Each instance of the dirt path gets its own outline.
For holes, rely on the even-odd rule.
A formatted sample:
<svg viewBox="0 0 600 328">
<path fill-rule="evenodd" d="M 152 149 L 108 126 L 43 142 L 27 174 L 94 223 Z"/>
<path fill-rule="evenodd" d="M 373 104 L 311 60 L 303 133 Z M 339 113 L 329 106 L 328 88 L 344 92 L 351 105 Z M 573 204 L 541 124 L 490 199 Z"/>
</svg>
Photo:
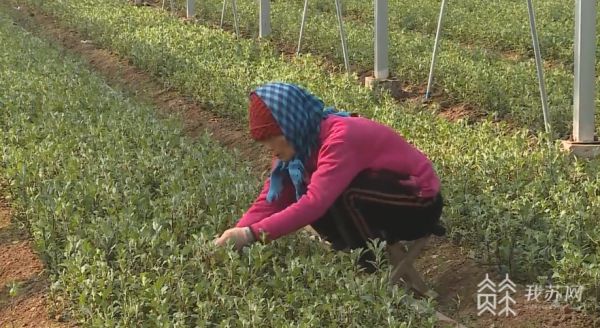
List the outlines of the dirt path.
<svg viewBox="0 0 600 328">
<path fill-rule="evenodd" d="M 44 267 L 38 256 L 33 250 L 32 243 L 28 235 L 12 218 L 10 206 L 4 196 L 4 189 L 0 184 L 0 328 L 33 327 L 64 328 L 74 326 L 59 322 L 59 317 L 51 314 L 49 305 L 47 301 L 48 278 L 43 271 Z"/>
<path fill-rule="evenodd" d="M 75 31 L 63 28 L 52 18 L 44 15 L 34 9 L 21 5 L 19 10 L 11 10 L 16 21 L 27 29 L 57 44 L 82 58 L 111 85 L 127 91 L 139 101 L 148 102 L 156 107 L 160 114 L 179 113 L 183 115 L 186 132 L 192 137 L 196 136 L 207 130 L 214 136 L 215 140 L 228 147 L 234 147 L 257 168 L 266 173 L 270 163 L 269 155 L 259 146 L 251 142 L 247 136 L 246 127 L 235 121 L 217 116 L 205 110 L 186 96 L 174 90 L 167 90 L 148 74 L 137 69 L 124 60 L 106 50 L 95 46 L 93 40 L 85 40 Z M 567 308 L 552 308 L 548 304 L 526 303 L 523 294 L 525 290 L 522 286 L 517 287 L 517 303 L 513 308 L 519 312 L 515 318 L 496 317 L 489 315 L 477 316 L 477 300 L 476 296 L 478 285 L 488 272 L 497 283 L 503 280 L 493 274 L 494 269 L 483 267 L 469 257 L 469 251 L 442 238 L 436 238 L 426 249 L 416 264 L 417 269 L 423 273 L 431 285 L 440 294 L 438 309 L 469 327 L 593 327 L 600 326 L 589 317 Z M 4 319 L 0 315 L 0 323 Z"/>
</svg>

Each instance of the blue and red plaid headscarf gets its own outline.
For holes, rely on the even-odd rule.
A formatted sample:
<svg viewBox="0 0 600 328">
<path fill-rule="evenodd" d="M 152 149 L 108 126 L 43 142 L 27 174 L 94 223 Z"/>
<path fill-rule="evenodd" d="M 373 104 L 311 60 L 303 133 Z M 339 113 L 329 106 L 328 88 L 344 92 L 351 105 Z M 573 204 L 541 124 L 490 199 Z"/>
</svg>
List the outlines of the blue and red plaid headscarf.
<svg viewBox="0 0 600 328">
<path fill-rule="evenodd" d="M 266 84 L 256 89 L 252 94 L 256 94 L 269 110 L 277 125 L 276 131 L 280 131 L 294 147 L 296 154 L 292 160 L 285 162 L 279 160 L 271 173 L 270 180 L 270 187 L 266 201 L 271 202 L 278 197 L 283 187 L 283 174 L 288 173 L 296 191 L 296 199 L 300 198 L 306 191 L 304 176 L 304 162 L 309 158 L 311 153 L 319 147 L 320 122 L 331 114 L 342 116 L 350 116 L 349 112 L 338 112 L 332 107 L 325 108 L 323 101 L 298 85 L 274 82 Z"/>
</svg>

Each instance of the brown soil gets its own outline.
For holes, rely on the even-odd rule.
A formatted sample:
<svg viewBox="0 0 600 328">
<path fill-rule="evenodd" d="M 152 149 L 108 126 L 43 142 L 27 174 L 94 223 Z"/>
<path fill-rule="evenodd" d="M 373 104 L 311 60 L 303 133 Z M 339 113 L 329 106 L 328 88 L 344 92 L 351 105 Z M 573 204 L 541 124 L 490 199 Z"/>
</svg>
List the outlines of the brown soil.
<svg viewBox="0 0 600 328">
<path fill-rule="evenodd" d="M 472 122 L 485 117 L 485 114 L 479 112 L 470 105 L 462 103 L 464 104 L 458 104 L 446 107 L 441 110 L 439 115 L 449 120 L 450 121 L 467 120 L 468 122 Z"/>
<path fill-rule="evenodd" d="M 495 268 L 483 265 L 472 259 L 472 251 L 451 243 L 444 238 L 434 238 L 414 265 L 418 271 L 423 273 L 430 285 L 440 296 L 437 300 L 440 311 L 458 320 L 464 325 L 468 327 L 521 328 L 555 327 L 574 328 L 583 328 L 600 327 L 600 319 L 590 315 L 576 311 L 569 306 L 557 307 L 548 302 L 543 301 L 543 295 L 539 302 L 529 301 L 526 296 L 527 289 L 526 284 L 521 284 L 516 281 L 516 293 L 511 295 L 516 303 L 510 307 L 516 312 L 516 316 L 494 316 L 488 312 L 478 315 L 478 307 L 477 292 L 479 288 L 478 284 L 482 282 L 488 273 L 490 279 L 499 284 L 505 277 L 498 274 Z M 496 312 L 502 308 L 499 304 Z"/>
<path fill-rule="evenodd" d="M 72 327 L 74 326 L 59 322 L 55 316 L 51 317 L 49 311 L 50 305 L 47 301 L 47 289 L 49 284 L 47 276 L 43 272 L 43 265 L 33 248 L 26 232 L 11 220 L 11 210 L 5 198 L 1 196 L 4 190 L 0 185 L 0 327 L 42 327 L 55 328 Z"/>
<path fill-rule="evenodd" d="M 13 15 L 19 24 L 49 40 L 57 43 L 88 62 L 91 68 L 104 77 L 111 85 L 128 91 L 140 101 L 149 102 L 154 105 L 160 114 L 179 113 L 183 115 L 186 131 L 192 138 L 206 131 L 210 132 L 217 141 L 224 145 L 237 148 L 243 156 L 262 172 L 266 172 L 270 163 L 270 157 L 262 148 L 251 142 L 247 136 L 246 128 L 233 120 L 216 116 L 177 91 L 164 89 L 162 85 L 148 74 L 137 69 L 124 60 L 104 49 L 98 47 L 92 42 L 85 42 L 77 32 L 60 26 L 58 22 L 34 9 L 21 6 L 20 10 Z M 484 267 L 469 256 L 469 251 L 443 238 L 434 238 L 433 242 L 428 246 L 416 263 L 417 269 L 424 274 L 432 287 L 440 294 L 438 310 L 470 327 L 542 327 L 547 323 L 551 324 L 558 323 L 554 327 L 594 327 L 598 325 L 588 316 L 574 311 L 567 314 L 552 308 L 530 303 L 517 302 L 518 316 L 514 318 L 494 317 L 487 315 L 477 316 L 477 303 L 476 296 L 477 286 L 485 277 L 488 272 L 494 278 L 494 268 Z M 470 111 L 467 107 L 455 112 Z M 410 87 L 404 91 L 410 94 Z"/>
<path fill-rule="evenodd" d="M 479 321 L 478 323 L 480 327 L 525 328 L 559 327 L 572 328 L 584 328 L 597 327 L 600 323 L 587 317 L 567 306 L 562 307 L 536 303 L 532 302 L 528 302 L 524 296 L 515 299 L 517 303 L 513 308 L 517 315 L 511 316 L 488 317 Z"/>
<path fill-rule="evenodd" d="M 427 85 L 414 85 L 407 82 L 398 83 L 398 87 L 390 90 L 392 97 L 399 102 L 405 102 L 414 104 L 421 108 L 428 110 L 436 108 L 438 115 L 452 122 L 460 120 L 464 120 L 470 123 L 475 123 L 486 118 L 486 113 L 472 105 L 467 103 L 462 103 L 455 101 L 447 94 L 434 87 L 430 98 L 425 101 L 424 96 L 427 90 Z M 358 82 L 364 86 L 366 78 L 374 75 L 373 70 L 363 70 L 358 73 Z"/>
</svg>

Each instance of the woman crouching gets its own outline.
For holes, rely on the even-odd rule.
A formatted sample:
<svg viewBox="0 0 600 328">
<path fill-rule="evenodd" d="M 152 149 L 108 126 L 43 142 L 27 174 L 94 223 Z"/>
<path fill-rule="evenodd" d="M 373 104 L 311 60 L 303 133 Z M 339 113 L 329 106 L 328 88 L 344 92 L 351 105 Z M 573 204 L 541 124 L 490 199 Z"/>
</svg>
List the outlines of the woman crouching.
<svg viewBox="0 0 600 328">
<path fill-rule="evenodd" d="M 271 174 L 258 197 L 233 228 L 227 230 L 214 242 L 219 246 L 232 241 L 238 249 L 260 240 L 269 241 L 287 235 L 307 226 L 311 227 L 336 250 L 367 248 L 367 241 L 377 238 L 386 241 L 393 271 L 392 280 L 397 283 L 401 278 L 419 294 L 435 297 L 435 292 L 429 290 L 412 265 L 432 234 L 442 236 L 446 231 L 440 223 L 443 202 L 440 190 L 440 181 L 430 160 L 418 149 L 407 142 L 392 129 L 369 119 L 324 107 L 323 101 L 298 85 L 284 83 L 269 83 L 258 88 L 250 94 L 249 105 L 250 134 L 253 139 L 267 146 L 276 157 Z M 361 264 L 369 270 L 373 254 L 367 251 L 361 258 Z M 412 243 L 407 252 L 404 248 L 403 241 Z"/>
</svg>

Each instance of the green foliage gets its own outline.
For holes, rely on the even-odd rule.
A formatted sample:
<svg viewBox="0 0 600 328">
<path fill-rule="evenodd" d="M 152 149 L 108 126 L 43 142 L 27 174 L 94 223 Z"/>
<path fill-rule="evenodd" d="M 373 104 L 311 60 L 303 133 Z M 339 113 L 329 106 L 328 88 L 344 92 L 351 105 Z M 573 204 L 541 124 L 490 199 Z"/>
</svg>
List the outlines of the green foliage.
<svg viewBox="0 0 600 328">
<path fill-rule="evenodd" d="M 230 34 L 196 25 L 186 25 L 164 12 L 146 8 L 136 8 L 116 0 L 99 3 L 88 1 L 73 3 L 46 3 L 42 7 L 61 18 L 64 23 L 87 32 L 90 37 L 127 56 L 138 65 L 158 74 L 149 63 L 168 58 L 159 65 L 168 74 L 163 77 L 165 81 L 192 93 L 201 101 L 219 103 L 218 112 L 229 115 L 228 108 L 243 121 L 247 91 L 258 83 L 284 78 L 307 86 L 327 102 L 342 108 L 354 110 L 393 127 L 430 156 L 441 175 L 448 205 L 444 216 L 451 228 L 451 234 L 456 240 L 473 245 L 485 260 L 501 265 L 512 273 L 532 276 L 547 274 L 554 264 L 554 258 L 562 258 L 562 242 L 573 238 L 573 231 L 596 231 L 593 220 L 599 199 L 592 191 L 599 184 L 595 177 L 598 161 L 577 162 L 561 154 L 557 146 L 549 148 L 543 135 L 530 135 L 527 130 L 508 131 L 504 124 L 485 123 L 469 126 L 463 122 L 451 123 L 407 104 L 399 105 L 386 96 L 376 101 L 370 93 L 342 74 L 333 73 L 315 57 L 309 55 L 290 60 L 276 56 L 274 50 L 253 40 L 237 40 Z M 596 253 L 595 238 L 579 234 L 579 246 L 587 252 Z M 195 72 L 212 72 L 210 91 L 204 89 L 208 83 L 201 83 L 203 75 Z M 134 50 L 148 44 L 153 45 L 138 52 Z M 211 90 L 219 90 L 229 93 L 227 97 Z M 191 74 L 184 64 L 194 67 Z M 567 189 L 572 198 L 564 197 Z"/>
<path fill-rule="evenodd" d="M 279 56 L 273 46 L 250 39 L 237 39 L 232 34 L 193 24 L 184 24 L 167 13 L 150 8 L 137 8 L 118 0 L 99 2 L 82 0 L 77 2 L 43 2 L 39 7 L 57 16 L 66 26 L 78 29 L 94 40 L 128 58 L 137 65 L 160 77 L 166 84 L 174 86 L 208 104 L 222 115 L 232 115 L 245 123 L 246 92 L 258 84 L 271 80 L 283 79 L 305 85 L 330 104 L 355 111 L 391 126 L 420 148 L 433 160 L 441 177 L 447 205 L 444 214 L 452 238 L 464 245 L 470 245 L 481 260 L 498 265 L 499 269 L 530 281 L 540 276 L 555 276 L 555 283 L 584 282 L 589 290 L 597 287 L 600 270 L 594 262 L 599 253 L 597 221 L 600 199 L 597 174 L 599 161 L 574 160 L 561 154 L 557 145 L 548 148 L 544 135 L 532 135 L 526 130 L 508 130 L 504 124 L 485 123 L 470 126 L 463 122 L 451 123 L 406 104 L 399 105 L 386 96 L 378 101 L 363 88 L 313 55 L 291 58 Z M 406 50 L 402 58 L 408 63 L 430 47 L 421 39 L 409 34 L 407 43 L 395 41 L 395 47 Z M 292 31 L 296 17 L 292 14 L 297 3 L 286 2 L 287 14 L 282 14 L 279 2 L 273 2 L 274 26 Z M 472 65 L 468 70 L 497 80 L 495 71 L 481 68 L 486 57 L 481 54 L 473 61 L 459 60 L 455 66 Z M 521 86 L 481 91 L 488 97 L 507 102 L 505 90 L 524 90 Z M 570 270 L 575 264 L 566 255 L 578 253 L 585 264 L 585 274 Z M 333 47 L 336 43 L 313 31 L 306 36 L 318 40 L 312 42 Z M 467 79 L 456 87 L 479 85 Z M 412 62 L 405 70 L 426 69 Z M 331 27 L 334 21 L 323 19 L 321 23 Z M 531 91 L 527 103 L 532 103 L 535 92 Z M 562 246 L 566 243 L 572 246 L 567 253 Z M 322 28 L 318 33 L 336 33 Z M 238 1 L 242 13 L 245 5 Z M 509 81 L 520 80 L 510 75 Z M 405 32 L 396 35 L 407 37 Z"/>
<path fill-rule="evenodd" d="M 500 118 L 511 120 L 520 126 L 543 131 L 543 118 L 525 1 L 501 1 L 485 2 L 474 0 L 449 2 L 444 21 L 443 37 L 435 71 L 436 90 L 447 92 L 451 101 L 475 105 L 495 119 Z M 543 57 L 546 61 L 544 73 L 548 92 L 551 122 L 555 132 L 566 136 L 571 129 L 573 82 L 573 2 L 554 0 L 535 2 L 538 30 Z M 390 70 L 395 76 L 416 86 L 426 86 L 440 5 L 440 0 L 415 1 L 405 0 L 391 0 L 389 4 L 389 21 L 390 43 L 389 52 Z M 334 1 L 310 2 L 302 47 L 303 51 L 326 56 L 340 66 L 343 62 L 343 55 L 340 44 Z M 350 61 L 359 72 L 373 70 L 373 1 L 348 0 L 343 3 Z M 271 1 L 273 35 L 269 38 L 275 43 L 286 43 L 288 47 L 297 45 L 304 0 Z M 241 32 L 256 37 L 258 29 L 257 2 L 243 1 L 238 4 Z M 198 15 L 201 23 L 218 26 L 221 17 L 222 1 L 199 1 Z M 230 5 L 226 11 L 225 23 L 229 27 L 234 23 Z M 185 1 L 179 0 L 179 8 L 184 8 Z"/>
<path fill-rule="evenodd" d="M 22 220 L 27 221 L 52 278 L 52 296 L 67 301 L 76 320 L 86 327 L 277 327 L 291 326 L 357 327 L 366 325 L 400 327 L 434 327 L 432 313 L 417 314 L 405 304 L 405 295 L 397 288 L 389 288 L 386 274 L 365 275 L 354 270 L 358 253 L 334 254 L 322 245 L 307 238 L 285 238 L 268 245 L 258 244 L 240 253 L 211 245 L 216 234 L 231 226 L 255 197 L 261 182 L 245 163 L 205 135 L 194 142 L 185 139 L 179 122 L 174 119 L 163 121 L 156 119 L 152 108 L 137 103 L 107 85 L 82 64 L 15 26 L 4 13 L 0 13 L 0 42 L 5 48 L 0 60 L 0 165 L 3 178 L 7 179 Z"/>
<path fill-rule="evenodd" d="M 247 273 L 252 267 L 241 261 L 231 261 L 226 268 L 185 257 L 178 261 L 182 253 L 213 254 L 201 245 L 218 230 L 227 227 L 249 202 L 257 183 L 252 176 L 206 139 L 191 149 L 183 143 L 154 135 L 148 109 L 138 110 L 127 120 L 125 100 L 98 82 L 80 81 L 89 75 L 59 74 L 66 69 L 57 64 L 49 68 L 46 57 L 25 64 L 14 52 L 11 57 L 3 57 L 0 100 L 4 106 L 1 113 L 3 162 L 36 233 L 50 261 L 64 261 L 65 278 L 58 277 L 56 286 L 75 299 L 82 298 L 80 315 L 88 320 L 110 320 L 164 320 L 164 312 L 177 313 L 175 295 L 186 295 L 174 281 L 192 281 L 187 288 L 199 282 L 186 274 L 216 270 Z M 522 130 L 508 132 L 504 125 L 485 122 L 471 127 L 463 122 L 451 123 L 405 104 L 400 106 L 387 97 L 377 101 L 369 93 L 310 54 L 293 60 L 280 56 L 270 44 L 247 39 L 237 40 L 231 34 L 196 25 L 187 25 L 157 10 L 130 6 L 121 1 L 70 1 L 30 2 L 58 17 L 62 23 L 85 33 L 91 39 L 116 52 L 219 112 L 245 121 L 246 94 L 253 86 L 270 80 L 283 79 L 304 84 L 331 104 L 360 112 L 394 128 L 430 156 L 441 176 L 447 205 L 444 216 L 454 240 L 472 247 L 480 258 L 529 281 L 540 276 L 550 276 L 555 284 L 584 284 L 588 290 L 598 288 L 600 241 L 597 219 L 600 206 L 598 161 L 575 160 L 562 155 L 556 145 L 548 149 L 545 138 Z M 448 85 L 462 78 L 453 88 L 503 103 L 505 108 L 540 118 L 536 111 L 525 112 L 526 108 L 537 108 L 533 65 L 488 59 L 482 51 L 471 60 L 460 57 L 452 66 L 488 79 L 471 78 L 461 72 L 444 75 Z M 257 247 L 250 251 L 253 260 L 274 265 L 248 278 L 262 284 L 253 296 L 279 285 L 259 274 L 275 277 L 282 255 L 290 270 L 294 260 L 309 264 L 306 269 L 333 277 L 346 271 L 337 271 L 337 264 L 345 268 L 352 260 L 347 257 L 332 257 L 317 246 L 298 239 L 277 241 L 277 249 Z M 427 39 L 405 32 L 393 32 L 394 44 L 403 51 L 406 74 L 415 74 L 416 67 L 425 72 L 423 54 L 430 49 Z M 382 290 L 375 287 L 356 287 L 343 278 L 343 283 L 328 282 L 330 290 L 344 290 L 349 299 L 370 299 Z M 308 297 L 297 290 L 282 288 L 281 293 L 254 304 L 262 312 L 277 311 L 279 318 L 290 310 L 279 297 L 289 292 Z M 549 71 L 558 82 L 551 88 L 562 101 L 570 101 L 568 74 L 559 69 Z M 319 29 L 319 33 L 331 33 L 330 39 L 312 32 L 311 50 L 337 51 L 335 33 Z M 86 139 L 81 121 L 73 112 L 82 109 L 94 114 L 93 121 L 105 127 Z M 239 308 L 242 294 L 255 285 L 240 283 L 248 288 L 236 290 L 213 302 L 224 309 Z M 85 198 L 98 213 L 82 214 L 76 219 L 89 224 L 67 224 Z M 285 21 L 273 25 L 288 28 L 290 41 L 299 16 L 277 14 L 272 17 Z M 170 288 L 166 297 L 156 287 L 149 292 L 143 286 L 142 279 Z M 333 310 L 321 307 L 323 323 L 336 318 Z M 120 143 L 104 131 L 110 127 L 129 141 Z M 70 184 L 58 179 L 66 168 L 76 176 Z M 171 217 L 201 218 L 189 223 L 171 224 Z M 222 185 L 220 180 L 241 181 L 238 191 Z M 378 285 L 377 278 L 360 277 L 363 286 Z M 512 73 L 525 64 L 530 71 L 526 77 Z M 136 313 L 135 304 L 149 302 L 152 313 L 145 308 Z M 59 139 L 47 139 L 42 132 L 59 131 Z M 106 114 L 115 109 L 119 116 L 110 125 Z M 119 266 L 131 263 L 136 268 L 124 275 Z M 64 154 L 81 154 L 80 149 L 88 149 L 87 156 L 76 159 Z M 164 190 L 182 190 L 177 201 Z M 290 14 L 299 6 L 296 2 L 285 2 Z M 138 145 L 144 155 L 127 149 L 129 144 Z M 107 157 L 116 149 L 124 153 L 123 157 Z M 205 308 L 199 306 L 192 311 L 207 316 Z M 85 179 L 76 195 L 72 193 L 80 179 Z M 503 67 L 512 74 L 501 75 L 496 67 Z M 293 282 L 282 278 L 278 283 L 289 287 Z M 3 44 L 17 45 L 4 34 Z M 131 225 L 128 233 L 114 228 Z M 174 137 L 174 128 L 166 128 L 166 134 Z M 181 276 L 166 278 L 171 272 L 181 272 Z M 237 258 L 235 252 L 218 258 Z M 13 45 L 27 55 L 32 51 Z M 203 193 L 204 185 L 210 186 L 210 194 Z M 324 23 L 330 30 L 336 20 Z M 84 281 L 83 287 L 68 282 Z M 175 271 L 188 264 L 192 269 Z M 514 93 L 525 95 L 512 101 Z M 104 91 L 88 92 L 94 86 Z M 50 84 L 49 78 L 64 79 Z M 168 305 L 159 302 L 168 296 Z M 5 81 L 18 81 L 15 87 Z M 91 123 L 85 132 L 94 131 Z M 96 138 L 109 142 L 98 144 Z M 134 239 L 125 239 L 132 232 Z"/>
</svg>

